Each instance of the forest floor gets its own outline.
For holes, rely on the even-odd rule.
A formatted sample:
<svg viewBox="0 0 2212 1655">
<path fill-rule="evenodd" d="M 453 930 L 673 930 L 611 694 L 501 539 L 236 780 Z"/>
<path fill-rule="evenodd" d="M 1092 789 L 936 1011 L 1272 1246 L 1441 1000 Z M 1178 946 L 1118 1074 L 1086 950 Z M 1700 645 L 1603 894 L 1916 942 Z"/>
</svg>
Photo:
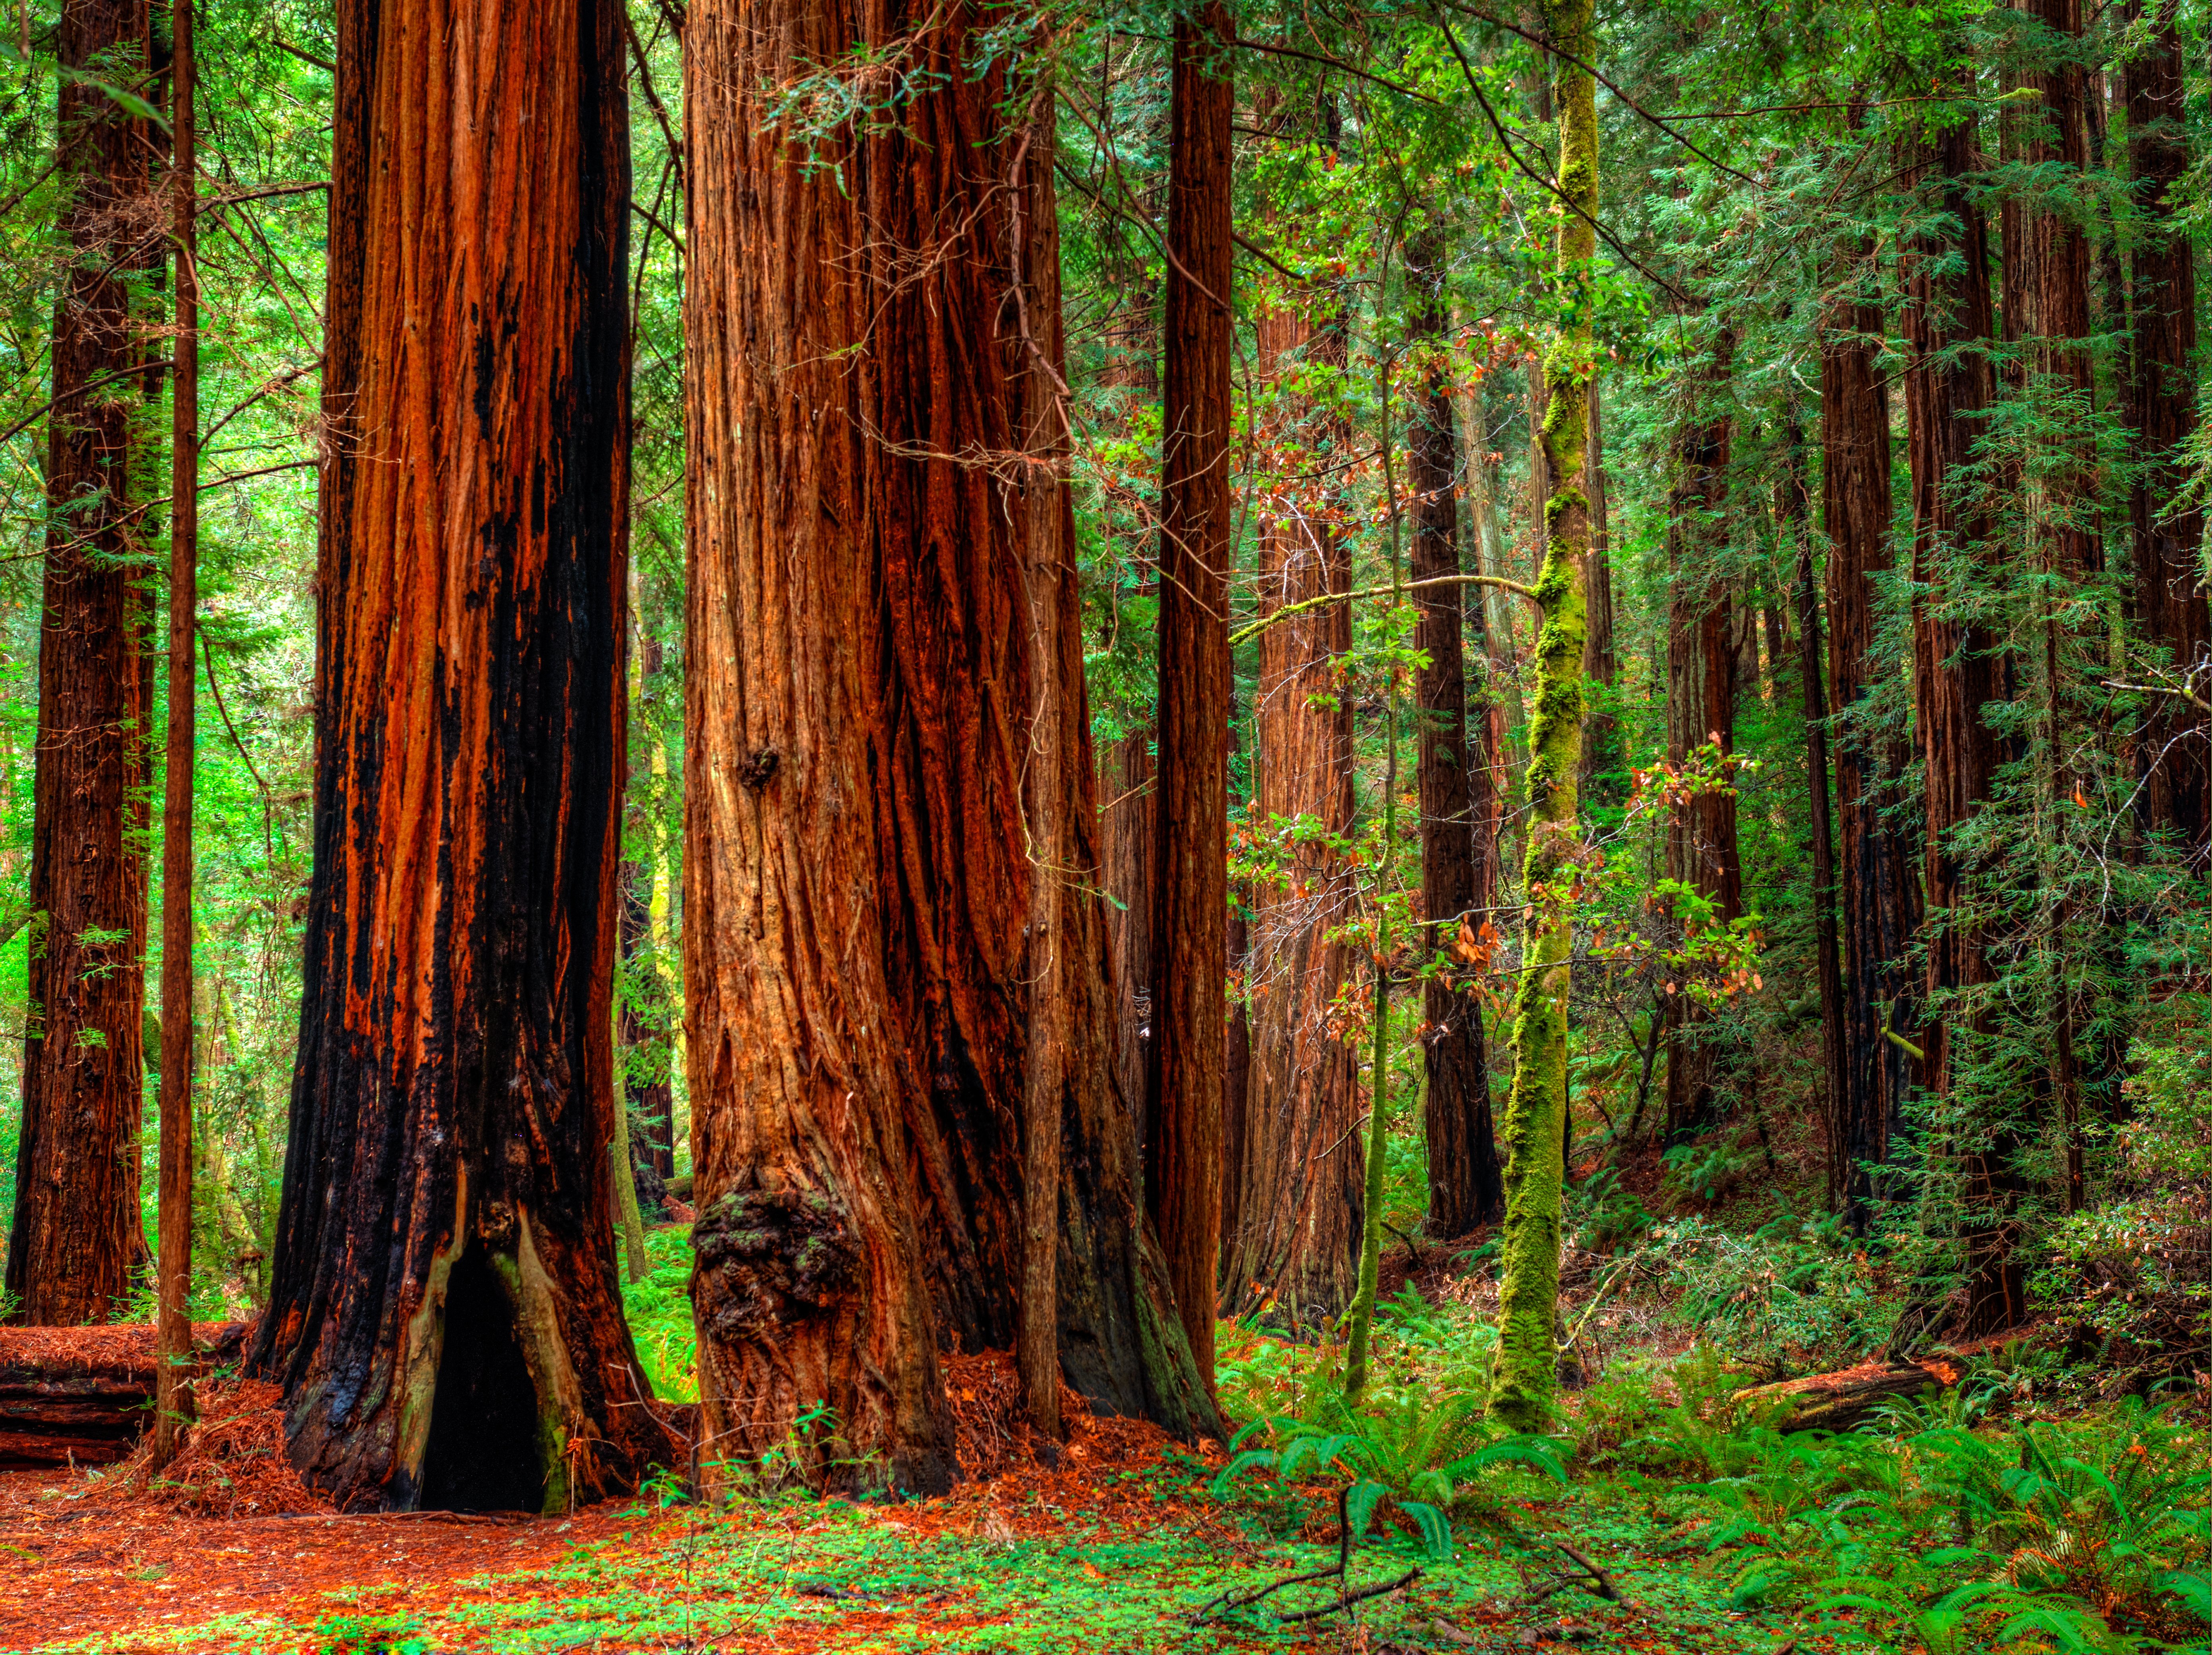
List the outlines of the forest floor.
<svg viewBox="0 0 2212 1655">
<path fill-rule="evenodd" d="M 1421 1572 L 1403 1587 L 1338 1610 L 1335 1580 L 1290 1587 L 1260 1607 L 1206 1614 L 1210 1602 L 1339 1561 L 1333 1494 L 1319 1486 L 1296 1497 L 1311 1509 L 1297 1536 L 1279 1539 L 1209 1490 L 1219 1461 L 1118 1427 L 1109 1451 L 1089 1455 L 1079 1439 L 1054 1470 L 1029 1463 L 939 1499 L 868 1506 L 797 1494 L 746 1500 L 717 1511 L 646 1500 L 611 1503 L 563 1518 L 304 1515 L 223 1519 L 89 1499 L 83 1476 L 0 1475 L 0 1649 L 41 1652 L 239 1652 L 240 1655 L 430 1655 L 430 1652 L 708 1652 L 950 1651 L 1483 1650 L 1772 1652 L 1790 1637 L 1781 1621 L 1739 1610 L 1668 1561 L 1680 1542 L 1666 1523 L 1577 1489 L 1512 1505 L 1519 1530 L 1563 1532 L 1608 1575 L 1621 1603 L 1572 1586 L 1524 1607 L 1547 1585 L 1480 1535 L 1464 1536 L 1449 1563 L 1425 1562 L 1409 1538 L 1370 1536 L 1352 1552 L 1351 1591 Z"/>
</svg>

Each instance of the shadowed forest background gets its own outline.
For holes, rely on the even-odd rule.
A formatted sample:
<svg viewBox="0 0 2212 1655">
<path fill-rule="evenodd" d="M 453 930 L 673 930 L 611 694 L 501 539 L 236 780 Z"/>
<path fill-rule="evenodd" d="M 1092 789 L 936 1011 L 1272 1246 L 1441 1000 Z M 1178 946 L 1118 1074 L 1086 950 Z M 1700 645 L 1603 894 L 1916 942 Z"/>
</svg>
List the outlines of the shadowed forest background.
<svg viewBox="0 0 2212 1655">
<path fill-rule="evenodd" d="M 341 0 L 331 7 L 27 0 L 0 40 L 0 1191 L 7 1231 L 0 1463 L 161 1493 L 174 1454 L 203 1518 L 213 1422 L 240 1418 L 307 1509 L 563 1514 L 638 1493 L 696 1549 L 829 1490 L 917 1498 L 1042 1471 L 1140 1421 L 1160 1501 L 1242 1513 L 1252 1580 L 1336 1558 L 1317 1621 L 1362 1638 L 1354 1539 L 1409 1565 L 1365 1597 L 1401 1648 L 1477 1642 L 1561 1594 L 1759 1635 L 1928 1650 L 2200 1646 L 2212 1608 L 2203 1437 L 2212 1245 L 2212 660 L 2199 327 L 2212 92 L 2199 1 L 1790 4 L 887 5 L 826 0 Z M 1306 1624 L 1226 1573 L 1175 1612 L 1229 1640 Z M 144 1402 L 94 1421 L 33 1392 L 73 1361 Z M 137 1347 L 36 1330 L 161 1323 Z"/>
</svg>

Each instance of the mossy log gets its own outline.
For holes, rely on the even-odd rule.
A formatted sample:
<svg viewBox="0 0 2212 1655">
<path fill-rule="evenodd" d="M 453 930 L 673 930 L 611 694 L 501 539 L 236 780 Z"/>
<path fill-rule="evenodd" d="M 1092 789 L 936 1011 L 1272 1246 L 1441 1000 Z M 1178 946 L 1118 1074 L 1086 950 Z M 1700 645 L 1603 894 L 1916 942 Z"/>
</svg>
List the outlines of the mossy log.
<svg viewBox="0 0 2212 1655">
<path fill-rule="evenodd" d="M 1881 1404 L 1953 1385 L 1960 1375 L 1956 1365 L 1931 1359 L 1906 1363 L 1870 1362 L 1846 1369 L 1748 1388 L 1734 1393 L 1731 1402 L 1739 1408 L 1762 1415 L 1781 1402 L 1790 1405 L 1778 1423 L 1784 1431 L 1843 1431 L 1855 1427 Z"/>
</svg>

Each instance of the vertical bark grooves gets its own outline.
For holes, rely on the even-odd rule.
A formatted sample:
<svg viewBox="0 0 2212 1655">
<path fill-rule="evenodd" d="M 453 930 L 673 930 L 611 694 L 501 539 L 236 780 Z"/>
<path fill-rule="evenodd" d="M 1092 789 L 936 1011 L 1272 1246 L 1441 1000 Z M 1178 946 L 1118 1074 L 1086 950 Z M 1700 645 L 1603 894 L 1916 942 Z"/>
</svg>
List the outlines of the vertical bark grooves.
<svg viewBox="0 0 2212 1655">
<path fill-rule="evenodd" d="M 1344 1311 L 1356 1286 L 1364 1170 L 1356 1146 L 1361 1112 L 1354 1051 L 1331 1030 L 1336 999 L 1348 976 L 1351 949 L 1335 938 L 1353 907 L 1352 870 L 1334 847 L 1306 840 L 1290 845 L 1281 882 L 1255 891 L 1247 985 L 1252 1042 L 1249 1087 L 1228 1172 L 1237 1180 L 1234 1227 L 1224 1235 L 1221 1284 L 1224 1305 L 1237 1315 L 1264 1306 L 1292 1325 L 1316 1326 Z M 1351 588 L 1351 547 L 1327 505 L 1309 512 L 1303 502 L 1334 496 L 1325 478 L 1346 461 L 1349 424 L 1290 386 L 1307 363 L 1340 375 L 1347 363 L 1344 316 L 1335 305 L 1316 326 L 1291 302 L 1270 304 L 1255 325 L 1259 373 L 1274 382 L 1279 492 L 1264 506 L 1258 537 L 1257 604 L 1263 614 Z M 1303 819 L 1340 838 L 1353 829 L 1352 709 L 1338 693 L 1337 662 L 1352 647 L 1350 607 L 1339 602 L 1282 621 L 1261 633 L 1255 710 L 1254 827 L 1267 835 Z"/>
<path fill-rule="evenodd" d="M 1030 192 L 1010 174 L 1025 155 L 1002 66 L 979 82 L 968 71 L 980 14 L 956 5 L 911 35 L 902 15 L 875 5 L 708 0 L 687 23 L 689 399 L 685 1008 L 701 1215 L 694 1285 L 706 1426 L 718 1456 L 764 1452 L 818 1401 L 834 1415 L 816 1470 L 838 1477 L 837 1459 L 872 1454 L 902 1488 L 942 1488 L 955 1473 L 938 1348 L 1013 1344 L 1025 1261 L 1023 1114 L 1066 1068 L 1060 1247 L 1052 1269 L 1067 1372 L 1103 1405 L 1166 1415 L 1195 1385 L 1157 1329 L 1164 1311 L 1146 1273 L 1125 1114 L 1104 1092 L 1109 1037 L 1102 924 L 1076 897 L 1094 848 L 1033 843 L 1076 831 L 1031 820 L 1030 766 L 1088 767 L 1066 603 L 1036 583 L 1066 566 L 1064 487 L 1031 476 L 1023 445 L 1053 400 L 1032 383 L 1058 352 L 1057 290 L 1009 275 L 1030 253 Z M 894 39 L 915 52 L 925 78 L 900 127 L 841 131 L 823 140 L 836 165 L 810 167 L 801 139 L 766 125 L 768 87 Z M 1031 1072 L 1036 883 L 1082 866 L 1056 918 L 1061 1022 Z M 1088 775 L 1055 777 L 1064 822 L 1088 831 Z M 1051 759 L 1041 758 L 1037 672 L 1053 661 Z"/>
<path fill-rule="evenodd" d="M 339 414 L 325 480 L 316 841 L 301 1026 L 270 1303 L 251 1361 L 283 1383 L 293 1457 L 311 1481 L 352 1506 L 562 1504 L 625 1488 L 675 1447 L 651 1414 L 620 1309 L 608 1171 L 614 1105 L 611 1008 L 624 710 L 622 661 L 628 447 L 623 338 L 629 151 L 620 12 L 603 0 L 346 0 L 337 13 L 342 67 L 332 196 L 331 346 L 326 394 Z M 514 119 L 467 120 L 493 85 Z"/>
<path fill-rule="evenodd" d="M 1925 762 L 1925 899 L 1931 929 L 1927 940 L 1927 991 L 1945 997 L 1990 980 L 1983 937 L 1958 910 L 1970 898 L 1973 870 L 1963 860 L 1953 836 L 1989 800 L 2002 754 L 1984 709 L 2011 697 L 2010 672 L 1999 640 L 1975 618 L 1975 588 L 1996 551 L 1987 502 L 1977 496 L 1970 468 L 1996 391 L 1988 345 L 1993 336 L 1986 218 L 1972 191 L 1975 131 L 1971 119 L 1946 127 L 1915 158 L 1924 177 L 1931 179 L 1943 219 L 1911 249 L 1904 316 L 1907 359 L 1905 373 L 1912 491 L 1916 716 Z M 1990 1142 L 1965 1146 L 1973 1216 L 1969 1222 L 1971 1320 L 1979 1328 L 2008 1326 L 2020 1307 L 2019 1266 L 2011 1243 L 2009 1145 Z M 1955 1086 L 1955 1011 L 1932 1008 L 1923 1043 L 1929 1085 L 1948 1098 Z"/>
<path fill-rule="evenodd" d="M 1144 1195 L 1157 1226 L 1192 1354 L 1211 1394 L 1220 1216 L 1226 907 L 1225 862 L 1227 721 L 1231 687 L 1226 582 L 1234 525 L 1230 468 L 1232 352 L 1231 192 L 1232 93 L 1226 51 L 1236 33 L 1227 5 L 1211 0 L 1176 23 L 1171 99 L 1169 246 L 1172 253 L 1166 293 L 1156 844 L 1152 920 L 1153 1036 L 1147 1058 Z"/>
<path fill-rule="evenodd" d="M 1911 844 L 1884 812 L 1904 779 L 1908 757 L 1899 736 L 1859 715 L 1881 671 L 1876 660 L 1875 587 L 1893 568 L 1888 398 L 1875 368 L 1883 320 L 1880 307 L 1852 294 L 1824 317 L 1820 334 L 1824 528 L 1828 541 L 1829 703 L 1838 721 L 1834 759 L 1839 888 L 1845 948 L 1842 1023 L 1844 1078 L 1831 1110 L 1832 1153 L 1839 1182 L 1837 1192 L 1854 1230 L 1864 1233 L 1876 1189 L 1869 1168 L 1888 1162 L 1914 1078 L 1912 1058 L 1899 1041 L 1913 1039 L 1917 983 L 1907 960 L 1920 921 L 1920 892 Z"/>
<path fill-rule="evenodd" d="M 1493 816 L 1486 729 L 1469 730 L 1462 618 L 1470 600 L 1466 588 L 1439 587 L 1422 592 L 1418 644 L 1429 659 L 1417 685 L 1417 781 L 1420 803 L 1423 956 L 1455 958 L 1462 926 L 1478 939 L 1490 920 L 1476 859 L 1476 819 Z M 1503 1185 L 1493 1130 L 1484 1027 L 1479 999 L 1438 976 L 1424 988 L 1425 1129 L 1428 1158 L 1428 1228 L 1443 1238 L 1461 1236 L 1503 1215 Z M 1442 239 L 1434 231 L 1409 246 L 1409 278 L 1414 288 L 1409 332 L 1438 355 L 1425 366 L 1410 411 L 1407 456 L 1413 527 L 1410 571 L 1414 582 L 1459 575 L 1456 444 L 1444 350 L 1449 338 Z"/>
<path fill-rule="evenodd" d="M 2185 74 L 2177 7 L 2166 5 L 2146 46 L 2124 68 L 2131 168 L 2143 224 L 2133 258 L 2133 338 L 2126 411 L 2142 463 L 2130 498 L 2135 599 L 2144 636 L 2183 672 L 2200 671 L 2212 654 L 2212 621 L 2200 569 L 2204 514 L 2194 506 L 2168 510 L 2180 495 L 2182 447 L 2196 429 L 2196 250 L 2178 217 L 2185 206 L 2181 186 L 2191 160 L 2184 111 Z M 2139 750 L 2146 782 L 2139 814 L 2147 826 L 2174 832 L 2185 851 L 2201 860 L 2212 847 L 2212 720 L 2179 697 L 2158 697 L 2147 710 Z"/>
<path fill-rule="evenodd" d="M 1712 519 L 1724 510 L 1734 426 L 1729 386 L 1735 341 L 1731 329 L 1720 326 L 1709 360 L 1692 380 L 1692 405 L 1686 411 L 1668 512 L 1668 544 L 1669 581 L 1667 708 L 1668 758 L 1679 766 L 1715 740 L 1724 753 L 1733 751 L 1738 665 L 1729 581 L 1717 565 Z M 1743 912 L 1734 791 L 1723 788 L 1702 791 L 1674 812 L 1668 837 L 1667 873 L 1712 899 L 1719 919 L 1731 922 Z M 1707 1123 L 1726 1057 L 1690 995 L 1669 996 L 1666 1116 L 1670 1135 L 1693 1132 Z"/>
<path fill-rule="evenodd" d="M 150 124 L 129 117 L 98 82 L 137 83 L 150 61 L 146 0 L 67 0 L 57 43 L 64 70 L 59 96 L 60 169 L 67 192 L 57 232 L 70 253 L 54 316 L 46 481 L 50 513 L 40 631 L 28 962 L 32 1020 L 26 1041 L 17 1180 L 5 1281 L 19 1320 L 43 1325 L 102 1321 L 120 1309 L 145 1253 L 139 1210 L 138 1141 L 143 1078 L 143 958 L 147 943 L 147 866 L 134 837 L 143 825 L 150 685 L 143 636 L 147 608 L 130 560 L 143 551 L 142 410 L 155 377 L 126 373 L 148 356 L 129 285 L 162 254 L 143 228 L 155 139 Z"/>
</svg>

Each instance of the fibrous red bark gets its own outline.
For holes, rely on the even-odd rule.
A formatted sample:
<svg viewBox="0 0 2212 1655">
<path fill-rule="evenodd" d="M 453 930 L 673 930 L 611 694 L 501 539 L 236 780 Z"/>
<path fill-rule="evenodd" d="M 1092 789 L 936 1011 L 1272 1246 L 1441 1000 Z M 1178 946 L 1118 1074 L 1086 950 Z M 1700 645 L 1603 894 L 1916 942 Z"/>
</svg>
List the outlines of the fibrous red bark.
<svg viewBox="0 0 2212 1655">
<path fill-rule="evenodd" d="M 1912 845 L 1886 807 L 1893 803 L 1909 758 L 1899 734 L 1856 715 L 1875 685 L 1876 587 L 1893 567 L 1888 401 L 1875 365 L 1883 326 L 1880 307 L 1853 289 L 1825 315 L 1820 327 L 1823 525 L 1827 539 L 1828 701 L 1838 721 L 1834 751 L 1839 895 L 1844 949 L 1842 1081 L 1831 1104 L 1831 1151 L 1835 1191 L 1855 1230 L 1863 1233 L 1876 1190 L 1870 1168 L 1888 1162 L 1916 1073 L 1907 1045 L 1914 1042 L 1919 980 L 1908 958 L 1919 923 L 1920 892 Z"/>
<path fill-rule="evenodd" d="M 1231 687 L 1227 583 L 1234 526 L 1229 461 L 1231 432 L 1231 88 L 1226 53 L 1236 32 L 1228 6 L 1213 0 L 1176 19 L 1171 93 L 1169 250 L 1165 317 L 1156 843 L 1152 923 L 1153 1034 L 1148 1052 L 1144 1181 L 1193 1357 L 1211 1392 L 1220 1216 L 1227 885 L 1225 870 L 1227 726 Z"/>
<path fill-rule="evenodd" d="M 694 1285 L 705 1426 L 717 1458 L 777 1448 L 817 1403 L 830 1411 L 806 1445 L 820 1477 L 885 1475 L 902 1488 L 941 1488 L 955 1472 L 939 1348 L 1013 1345 L 1033 1225 L 1022 1123 L 1057 1076 L 1064 1097 L 1057 1295 L 1062 1371 L 1099 1406 L 1189 1428 L 1212 1424 L 1136 1207 L 1134 1146 L 1112 1078 L 1103 922 L 1095 905 L 1095 814 L 1056 449 L 1028 449 L 1058 374 L 1056 300 L 1024 267 L 1054 210 L 1034 128 L 1008 120 L 1006 69 L 969 75 L 981 13 L 958 4 L 919 25 L 882 5 L 705 0 L 687 21 L 688 478 L 686 1009 L 700 1220 Z M 921 86 L 896 126 L 840 127 L 811 139 L 775 123 L 764 99 L 859 45 L 912 52 Z M 1054 1056 L 1030 1052 L 1038 994 L 1051 996 Z M 1024 770 L 1054 764 L 1060 802 L 1045 806 Z M 1038 879 L 1056 882 L 1061 904 L 1037 940 Z"/>
<path fill-rule="evenodd" d="M 1285 847 L 1280 879 L 1255 891 L 1247 983 L 1252 1050 L 1248 1090 L 1226 1170 L 1238 1185 L 1227 1209 L 1235 1223 L 1224 1236 L 1221 1282 L 1224 1305 L 1238 1314 L 1263 1307 L 1289 1323 L 1316 1327 L 1343 1311 L 1355 1287 L 1363 1183 L 1354 1052 L 1344 1041 L 1337 999 L 1347 978 L 1351 951 L 1338 936 L 1354 905 L 1353 871 L 1337 843 L 1353 829 L 1351 709 L 1338 678 L 1338 662 L 1352 648 L 1350 606 L 1338 602 L 1279 619 L 1259 636 L 1253 814 L 1257 831 L 1272 835 L 1303 820 L 1327 839 L 1297 838 Z M 1300 311 L 1279 301 L 1257 319 L 1259 370 L 1275 382 L 1279 478 L 1262 506 L 1256 598 L 1263 616 L 1351 588 L 1350 546 L 1336 518 L 1337 492 L 1325 480 L 1349 448 L 1349 424 L 1288 384 L 1309 368 L 1340 374 L 1346 362 L 1342 313 L 1332 307 L 1317 326 Z"/>
<path fill-rule="evenodd" d="M 54 316 L 46 481 L 49 515 L 40 636 L 28 958 L 31 1019 L 26 1041 L 16 1191 L 5 1280 L 17 1319 L 38 1324 L 104 1321 L 121 1307 L 145 1250 L 138 1206 L 148 868 L 136 837 L 143 828 L 150 692 L 145 643 L 147 607 L 133 560 L 144 553 L 143 412 L 159 379 L 130 289 L 162 260 L 158 216 L 145 213 L 156 130 L 108 95 L 101 79 L 143 77 L 151 57 L 146 0 L 69 0 L 58 31 L 60 172 L 68 192 L 57 232 L 70 253 Z"/>
<path fill-rule="evenodd" d="M 629 155 L 622 16 L 609 0 L 343 0 L 331 206 L 316 832 L 301 1028 L 270 1294 L 251 1365 L 283 1383 L 291 1455 L 308 1480 L 351 1506 L 556 1507 L 622 1490 L 678 1450 L 652 1410 L 623 1319 L 612 1243 L 612 977 L 624 727 L 623 648 L 629 449 L 624 338 Z"/>
<path fill-rule="evenodd" d="M 1996 393 L 1990 348 L 1994 332 L 1986 219 L 1973 188 L 1975 132 L 1972 119 L 1956 119 L 1914 156 L 1943 216 L 1911 250 L 1904 316 L 1907 356 L 1905 371 L 1914 532 L 1916 721 L 1924 762 L 1927 991 L 1937 998 L 1985 985 L 1991 975 L 1984 936 L 1964 909 L 1972 897 L 1975 873 L 1955 837 L 1989 800 L 2004 753 L 1984 709 L 2012 695 L 2009 664 L 1978 604 L 1997 551 L 1988 496 L 1976 479 L 1977 448 Z M 2009 1325 L 2023 1306 L 2011 1202 L 2019 1188 L 2009 1141 L 2002 1137 L 1962 1146 L 1972 1211 L 1967 1241 L 1973 1331 Z M 1956 1011 L 1931 1011 L 1923 1037 L 1926 1085 L 1948 1098 L 1956 1084 Z"/>
</svg>

